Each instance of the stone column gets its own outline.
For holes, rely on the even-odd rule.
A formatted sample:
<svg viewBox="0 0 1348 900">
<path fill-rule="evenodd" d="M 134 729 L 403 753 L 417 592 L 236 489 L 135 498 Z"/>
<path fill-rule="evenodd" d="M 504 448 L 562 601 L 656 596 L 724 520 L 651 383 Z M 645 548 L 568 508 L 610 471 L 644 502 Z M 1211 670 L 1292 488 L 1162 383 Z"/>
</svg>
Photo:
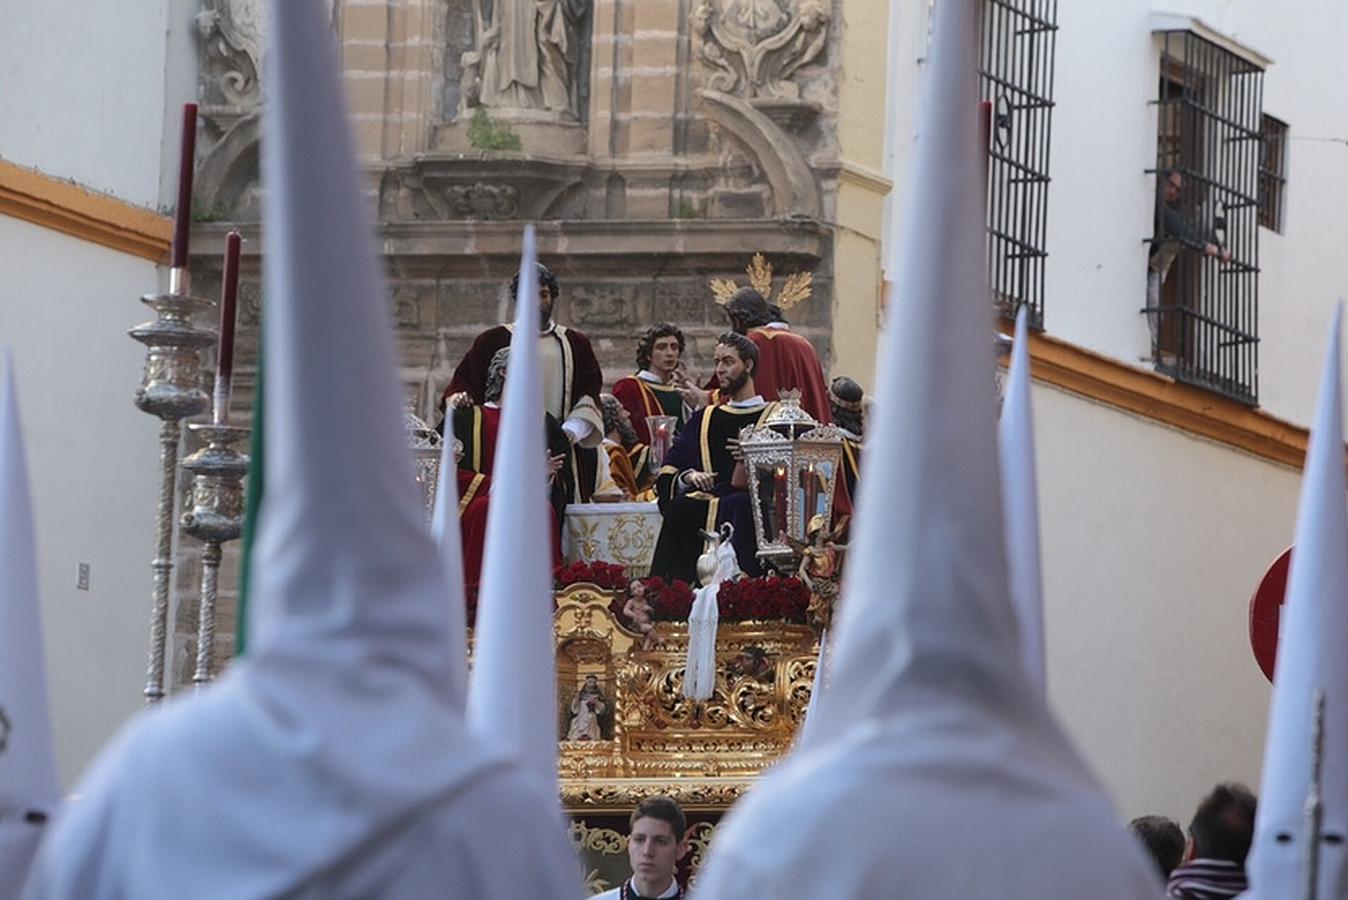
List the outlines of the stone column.
<svg viewBox="0 0 1348 900">
<path fill-rule="evenodd" d="M 686 126 L 693 69 L 689 59 L 689 0 L 596 0 L 592 71 L 590 149 L 594 157 L 613 164 L 606 205 L 610 218 L 666 218 L 676 213 L 673 158 L 686 153 Z"/>
<path fill-rule="evenodd" d="M 832 317 L 832 375 L 851 375 L 869 391 L 873 388 L 877 327 L 880 323 L 883 283 L 881 269 L 885 201 L 892 184 L 884 175 L 885 128 L 887 83 L 885 61 L 888 51 L 889 0 L 844 0 L 844 18 L 847 23 L 864 23 L 864 27 L 840 28 L 837 127 L 839 159 L 832 268 L 835 275 Z"/>
<path fill-rule="evenodd" d="M 436 43 L 434 31 L 435 3 L 423 0 L 344 0 L 338 10 L 338 33 L 343 55 L 344 77 L 358 154 L 366 160 L 405 158 L 425 150 L 429 142 L 428 131 L 434 119 L 435 78 L 438 56 L 444 50 Z"/>
</svg>

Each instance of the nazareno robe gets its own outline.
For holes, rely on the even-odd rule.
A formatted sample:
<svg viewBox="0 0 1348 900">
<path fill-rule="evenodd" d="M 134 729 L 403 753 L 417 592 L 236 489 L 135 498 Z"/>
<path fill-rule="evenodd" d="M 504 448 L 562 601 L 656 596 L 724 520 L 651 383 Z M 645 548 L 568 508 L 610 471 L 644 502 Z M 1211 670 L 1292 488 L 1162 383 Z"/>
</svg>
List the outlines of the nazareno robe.
<svg viewBox="0 0 1348 900">
<path fill-rule="evenodd" d="M 646 445 L 651 443 L 649 429 L 646 420 L 647 416 L 666 415 L 675 417 L 678 422 L 676 432 L 685 420 L 685 410 L 681 393 L 677 387 L 655 382 L 633 375 L 618 380 L 613 387 L 613 395 L 627 410 L 639 442 Z"/>
<path fill-rule="evenodd" d="M 479 584 L 484 551 L 493 465 L 500 420 L 500 408 L 496 406 L 459 407 L 453 411 L 453 434 L 464 446 L 457 472 L 461 539 L 464 564 L 465 584 L 472 588 Z M 539 515 L 548 514 L 552 525 L 552 554 L 554 566 L 561 564 L 560 528 L 563 512 L 572 489 L 573 476 L 565 465 L 553 478 L 546 508 L 540 502 Z M 570 443 L 551 414 L 545 414 L 548 451 L 551 455 L 567 452 Z"/>
<path fill-rule="evenodd" d="M 731 484 L 737 463 L 728 445 L 745 427 L 761 424 L 777 405 L 773 403 L 745 407 L 728 405 L 710 406 L 694 413 L 675 439 L 657 478 L 656 490 L 663 521 L 650 572 L 667 580 L 680 579 L 693 584 L 696 580 L 696 561 L 705 546 L 701 532 L 714 530 L 727 521 L 734 527 L 733 541 L 739 566 L 747 575 L 756 576 L 762 573 L 757 551 L 750 496 L 747 488 Z M 679 483 L 681 474 L 688 471 L 708 471 L 716 473 L 716 481 L 708 491 L 687 489 Z"/>
<path fill-rule="evenodd" d="M 764 326 L 750 329 L 746 335 L 759 349 L 759 361 L 753 372 L 754 385 L 759 394 L 769 402 L 779 400 L 780 391 L 792 389 L 801 391 L 800 406 L 820 424 L 830 424 L 832 420 L 827 388 L 818 356 L 809 340 L 783 326 Z M 706 386 L 707 390 L 720 387 L 714 374 Z"/>
<path fill-rule="evenodd" d="M 578 446 L 566 450 L 572 470 L 576 476 L 572 485 L 571 502 L 588 502 L 596 482 L 598 459 L 596 452 L 604 432 L 599 400 L 603 379 L 601 370 L 589 339 L 581 332 L 554 324 L 548 332 L 540 332 L 540 340 L 552 340 L 560 350 L 562 374 L 558 402 L 551 402 L 548 398 L 552 393 L 545 384 L 545 410 L 560 423 L 574 418 L 591 426 L 590 435 Z M 477 337 L 456 369 L 440 400 L 442 409 L 449 395 L 466 392 L 476 404 L 484 404 L 487 374 L 492 356 L 499 350 L 510 345 L 514 327 L 510 325 L 500 325 L 486 330 Z"/>
</svg>

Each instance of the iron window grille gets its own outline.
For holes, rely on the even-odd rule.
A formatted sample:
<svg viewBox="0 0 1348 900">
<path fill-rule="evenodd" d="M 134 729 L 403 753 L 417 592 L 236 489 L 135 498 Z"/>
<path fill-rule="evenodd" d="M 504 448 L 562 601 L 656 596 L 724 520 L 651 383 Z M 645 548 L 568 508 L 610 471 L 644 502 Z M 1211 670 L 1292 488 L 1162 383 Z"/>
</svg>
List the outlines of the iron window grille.
<svg viewBox="0 0 1348 900">
<path fill-rule="evenodd" d="M 1283 203 L 1286 181 L 1286 146 L 1288 125 L 1272 116 L 1263 115 L 1261 121 L 1262 147 L 1259 169 L 1258 197 L 1259 203 L 1259 225 L 1280 233 L 1283 227 Z"/>
<path fill-rule="evenodd" d="M 989 279 L 995 304 L 1005 317 L 1014 317 L 1021 306 L 1029 306 L 1031 326 L 1043 328 L 1048 186 L 1056 35 L 1057 0 L 984 0 L 980 66 L 982 99 L 991 106 L 987 195 L 987 240 Z"/>
<path fill-rule="evenodd" d="M 1149 251 L 1147 304 L 1144 310 L 1151 330 L 1153 355 L 1158 371 L 1249 404 L 1257 404 L 1259 182 L 1263 69 L 1238 55 L 1189 31 L 1162 32 L 1157 144 L 1155 216 Z"/>
</svg>

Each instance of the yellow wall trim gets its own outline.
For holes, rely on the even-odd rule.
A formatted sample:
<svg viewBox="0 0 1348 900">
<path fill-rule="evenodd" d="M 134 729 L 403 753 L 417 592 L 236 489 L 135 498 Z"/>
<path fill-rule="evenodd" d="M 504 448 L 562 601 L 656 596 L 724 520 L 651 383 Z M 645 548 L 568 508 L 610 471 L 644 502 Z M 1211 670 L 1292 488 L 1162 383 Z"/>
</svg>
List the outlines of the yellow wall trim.
<svg viewBox="0 0 1348 900">
<path fill-rule="evenodd" d="M 1259 457 L 1296 468 L 1303 467 L 1309 431 L 1261 411 L 1154 372 L 1132 367 L 1047 335 L 1033 334 L 1030 341 L 1031 371 L 1035 379 L 1101 403 L 1250 453 Z"/>
<path fill-rule="evenodd" d="M 166 261 L 172 237 L 172 220 L 159 214 L 16 165 L 0 160 L 0 214 L 27 221 L 84 240 L 159 263 Z"/>
</svg>

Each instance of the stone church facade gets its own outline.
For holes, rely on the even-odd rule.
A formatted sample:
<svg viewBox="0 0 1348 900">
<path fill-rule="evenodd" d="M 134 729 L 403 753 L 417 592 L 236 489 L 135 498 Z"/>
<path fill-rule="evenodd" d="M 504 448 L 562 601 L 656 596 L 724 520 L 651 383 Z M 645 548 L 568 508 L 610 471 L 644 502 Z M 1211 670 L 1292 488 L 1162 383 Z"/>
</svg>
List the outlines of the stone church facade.
<svg viewBox="0 0 1348 900">
<path fill-rule="evenodd" d="M 353 133 L 365 169 L 390 283 L 390 312 L 398 337 L 408 402 L 421 417 L 434 422 L 436 400 L 474 336 L 508 315 L 503 288 L 517 266 L 522 224 L 537 223 L 540 255 L 563 282 L 556 318 L 590 335 L 609 383 L 633 371 L 635 337 L 652 322 L 671 320 L 686 330 L 690 372 L 708 375 L 712 348 L 726 321 L 708 286 L 712 278 L 748 283 L 745 269 L 757 252 L 774 268 L 776 289 L 795 273 L 811 273 L 813 295 L 789 312 L 794 327 L 813 341 L 827 369 L 868 383 L 879 313 L 882 210 L 890 185 L 883 175 L 887 3 L 882 0 L 331 0 L 333 26 L 340 45 Z M 195 293 L 217 294 L 225 233 L 236 227 L 244 237 L 234 406 L 243 413 L 251 403 L 261 307 L 259 128 L 266 81 L 260 0 L 204 0 L 196 20 L 201 114 L 192 244 Z M 179 685 L 191 681 L 199 565 L 194 542 L 185 541 L 178 555 L 173 672 Z M 223 576 L 218 649 L 223 657 L 232 649 L 232 595 L 238 546 L 228 545 Z"/>
<path fill-rule="evenodd" d="M 885 4 L 863 0 L 334 0 L 332 14 L 341 49 L 357 147 L 368 168 L 371 205 L 377 210 L 409 394 L 423 416 L 474 335 L 503 318 L 502 285 L 515 269 L 522 223 L 538 223 L 541 258 L 556 270 L 563 286 L 557 319 L 586 331 L 595 342 L 608 383 L 632 371 L 634 337 L 646 324 L 667 319 L 686 328 L 693 372 L 709 371 L 711 344 L 725 322 L 707 286 L 710 278 L 744 279 L 751 255 L 761 251 L 779 276 L 812 272 L 814 294 L 791 317 L 828 363 L 841 355 L 836 321 L 860 317 L 874 326 L 879 309 L 880 212 L 889 184 L 882 176 Z M 254 0 L 206 0 L 198 17 L 202 114 L 193 247 L 200 290 L 213 289 L 225 231 L 237 227 L 245 235 L 242 396 L 247 396 L 260 298 L 258 148 L 259 112 L 266 85 L 260 4 Z M 874 30 L 874 92 L 845 91 L 846 34 Z M 871 122 L 851 148 L 839 117 L 866 111 Z"/>
</svg>

